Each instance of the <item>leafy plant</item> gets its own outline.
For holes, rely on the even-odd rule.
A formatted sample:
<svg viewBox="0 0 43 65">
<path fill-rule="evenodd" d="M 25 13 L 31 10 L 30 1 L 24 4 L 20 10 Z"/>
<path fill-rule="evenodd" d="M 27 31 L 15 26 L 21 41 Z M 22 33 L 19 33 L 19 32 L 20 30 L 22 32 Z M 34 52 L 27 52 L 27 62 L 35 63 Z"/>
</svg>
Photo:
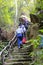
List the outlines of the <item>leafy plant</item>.
<svg viewBox="0 0 43 65">
<path fill-rule="evenodd" d="M 38 37 L 35 39 L 28 40 L 32 43 L 30 44 L 33 44 L 34 48 L 37 48 L 39 46 L 40 42 L 40 36 L 36 36 Z"/>
<path fill-rule="evenodd" d="M 7 42 L 0 42 L 0 51 L 9 43 Z"/>
<path fill-rule="evenodd" d="M 39 33 L 43 34 L 43 29 L 41 29 L 40 28 Z"/>
</svg>

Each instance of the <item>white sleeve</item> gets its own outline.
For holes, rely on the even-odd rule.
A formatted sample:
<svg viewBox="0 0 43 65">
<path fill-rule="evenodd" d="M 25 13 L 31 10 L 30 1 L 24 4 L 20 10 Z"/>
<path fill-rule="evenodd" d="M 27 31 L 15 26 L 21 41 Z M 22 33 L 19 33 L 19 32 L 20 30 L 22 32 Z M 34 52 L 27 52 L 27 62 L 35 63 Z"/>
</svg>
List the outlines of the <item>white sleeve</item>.
<svg viewBox="0 0 43 65">
<path fill-rule="evenodd" d="M 24 32 L 26 32 L 26 28 L 24 27 L 23 31 L 24 29 Z"/>
<path fill-rule="evenodd" d="M 24 25 L 22 25 L 23 32 L 26 32 L 26 29 Z"/>
</svg>

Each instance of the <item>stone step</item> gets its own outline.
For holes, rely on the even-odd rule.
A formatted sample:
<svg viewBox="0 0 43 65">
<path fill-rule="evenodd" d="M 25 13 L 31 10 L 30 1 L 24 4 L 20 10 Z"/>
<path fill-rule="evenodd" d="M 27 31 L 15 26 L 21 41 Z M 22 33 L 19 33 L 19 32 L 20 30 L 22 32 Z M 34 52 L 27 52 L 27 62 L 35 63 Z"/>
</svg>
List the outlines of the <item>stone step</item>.
<svg viewBox="0 0 43 65">
<path fill-rule="evenodd" d="M 28 62 L 29 63 L 29 62 L 32 62 L 33 65 L 33 61 L 35 61 L 32 58 L 25 58 L 25 59 L 24 58 L 20 58 L 20 59 L 15 59 L 16 58 L 8 59 L 5 61 L 5 65 L 9 65 L 9 64 L 12 65 L 14 63 L 14 65 L 16 65 L 17 64 L 18 65 L 18 64 L 21 65 L 20 63 L 23 63 L 25 65 L 26 64 L 27 65 L 26 63 Z M 23 62 L 25 62 L 23 63 Z M 10 63 L 11 63 L 11 64 Z M 25 64 L 24 63 L 25 63 Z"/>
<path fill-rule="evenodd" d="M 32 45 L 31 43 L 30 45 L 26 46 L 23 48 L 17 49 L 19 48 L 14 48 L 13 52 L 15 53 L 18 52 L 16 53 L 23 52 L 21 53 L 26 52 L 27 52 L 31 51 Z"/>
<path fill-rule="evenodd" d="M 28 58 L 32 58 L 28 55 L 13 55 L 15 56 L 5 57 L 5 60 L 12 59 L 10 58 L 18 59 L 25 58 L 23 59 Z"/>
<path fill-rule="evenodd" d="M 23 49 L 25 50 L 21 49 L 18 51 L 14 51 L 11 53 L 26 53 L 29 52 L 27 53 L 31 52 L 31 49 Z"/>
<path fill-rule="evenodd" d="M 4 62 L 4 65 L 34 65 L 35 61 L 36 60 L 32 61 L 19 61 L 13 62 L 15 61 L 11 62 Z"/>
<path fill-rule="evenodd" d="M 12 56 L 16 57 L 14 56 L 21 56 L 19 55 L 23 56 L 26 56 L 27 55 L 28 57 L 29 53 L 27 52 L 25 53 L 11 53 L 10 56 Z M 7 55 L 5 55 L 5 59 L 7 57 L 10 57 Z"/>
<path fill-rule="evenodd" d="M 11 55 L 29 55 L 31 53 L 28 51 L 23 52 L 19 51 L 21 52 L 12 52 Z"/>
<path fill-rule="evenodd" d="M 29 55 L 15 55 L 11 57 L 14 58 L 19 58 L 17 59 L 22 58 L 29 58 Z"/>
<path fill-rule="evenodd" d="M 29 65 L 29 61 L 19 61 L 21 62 L 17 61 L 19 62 L 11 62 L 9 63 L 5 62 L 5 65 Z"/>
<path fill-rule="evenodd" d="M 18 62 L 23 61 L 32 61 L 32 58 L 11 58 L 13 59 L 8 59 L 4 61 L 7 62 L 15 62 L 18 61 L 16 62 L 20 61 Z"/>
<path fill-rule="evenodd" d="M 18 52 L 14 53 L 14 52 L 10 54 L 15 55 L 28 55 L 29 53 L 30 52 L 26 52 L 20 53 L 21 52 L 17 53 Z"/>
<path fill-rule="evenodd" d="M 19 53 L 18 55 L 16 54 L 13 55 L 14 57 L 19 56 L 24 56 L 22 57 L 26 56 L 30 56 L 28 54 L 24 54 L 26 55 L 22 54 L 20 55 Z"/>
<path fill-rule="evenodd" d="M 24 47 L 20 49 L 19 50 L 16 46 L 14 49 L 11 53 L 11 58 L 7 57 L 5 60 L 5 65 L 13 65 L 11 64 L 17 65 L 15 64 L 20 65 L 22 65 L 20 63 L 28 63 L 26 62 L 30 63 L 28 62 L 33 60 L 31 59 L 33 58 L 29 57 L 30 49 L 32 45 L 28 45 Z M 28 64 L 26 64 L 26 65 L 27 65 Z"/>
</svg>

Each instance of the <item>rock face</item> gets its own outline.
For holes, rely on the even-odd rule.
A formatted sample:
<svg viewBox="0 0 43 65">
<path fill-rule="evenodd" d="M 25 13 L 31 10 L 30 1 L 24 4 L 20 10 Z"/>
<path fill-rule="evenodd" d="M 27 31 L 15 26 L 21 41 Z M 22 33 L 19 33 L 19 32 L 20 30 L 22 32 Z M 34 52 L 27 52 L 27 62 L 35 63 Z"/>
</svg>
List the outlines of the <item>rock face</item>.
<svg viewBox="0 0 43 65">
<path fill-rule="evenodd" d="M 10 41 L 13 37 L 15 34 L 13 30 L 9 32 L 7 32 L 7 39 Z"/>
<path fill-rule="evenodd" d="M 39 30 L 38 24 L 33 24 L 30 29 L 30 37 L 35 38 L 37 37 L 38 33 L 38 28 Z"/>
<path fill-rule="evenodd" d="M 43 29 L 43 20 L 42 22 L 36 13 L 36 15 L 34 14 L 30 14 L 30 18 L 32 23 L 34 24 L 30 26 L 30 38 L 36 38 L 38 34 L 38 31 L 40 28 Z"/>
<path fill-rule="evenodd" d="M 14 30 L 9 31 L 3 30 L 0 28 L 0 40 L 4 41 L 8 41 L 12 39 L 14 35 Z"/>
<path fill-rule="evenodd" d="M 41 27 L 42 29 L 43 27 L 43 20 L 36 14 L 37 15 L 33 14 L 30 14 L 31 22 L 34 23 L 38 23 L 39 25 L 38 24 L 40 30 Z"/>
</svg>

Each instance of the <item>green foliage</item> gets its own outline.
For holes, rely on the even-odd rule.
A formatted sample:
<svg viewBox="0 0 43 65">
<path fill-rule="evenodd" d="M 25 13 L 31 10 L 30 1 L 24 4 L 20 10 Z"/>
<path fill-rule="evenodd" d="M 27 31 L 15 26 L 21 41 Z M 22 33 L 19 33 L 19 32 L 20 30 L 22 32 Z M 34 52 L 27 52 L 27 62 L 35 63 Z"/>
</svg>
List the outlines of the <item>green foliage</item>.
<svg viewBox="0 0 43 65">
<path fill-rule="evenodd" d="M 34 52 L 31 52 L 29 56 L 34 57 L 36 56 Z"/>
<path fill-rule="evenodd" d="M 43 10 L 43 0 L 36 0 L 36 3 L 35 6 L 36 6 L 36 12 L 39 12 L 40 10 Z M 43 13 L 41 13 L 38 16 L 41 20 L 43 20 Z M 41 9 L 39 10 L 39 9 Z"/>
<path fill-rule="evenodd" d="M 0 51 L 9 43 L 7 42 L 0 42 Z"/>
<path fill-rule="evenodd" d="M 36 1 L 36 6 L 42 9 L 43 9 L 43 0 L 36 0 L 37 2 Z"/>
<path fill-rule="evenodd" d="M 41 50 L 37 50 L 35 54 L 36 54 L 37 58 L 36 56 L 36 61 L 35 61 L 34 65 L 43 65 L 43 49 L 39 49 Z"/>
<path fill-rule="evenodd" d="M 36 36 L 38 37 L 35 39 L 31 39 L 30 41 L 32 45 L 33 43 L 34 48 L 37 48 L 39 46 L 40 42 L 40 36 Z"/>
<path fill-rule="evenodd" d="M 40 28 L 39 33 L 43 34 L 43 29 L 41 29 Z"/>
<path fill-rule="evenodd" d="M 8 26 L 11 25 L 12 27 L 14 24 L 16 18 L 15 18 L 15 15 L 16 15 L 16 2 L 15 2 L 16 0 L 6 0 L 4 1 L 4 0 L 0 0 L 0 27 L 5 27 L 5 26 Z M 17 11 L 17 20 L 18 19 L 21 13 L 21 12 L 25 12 L 26 14 L 29 17 L 29 14 L 32 13 L 33 14 L 37 12 L 36 8 L 39 6 L 41 9 L 43 9 L 43 0 L 40 1 L 40 0 L 23 0 L 21 1 L 21 0 L 17 0 L 17 9 L 18 11 Z M 41 15 L 42 16 L 42 15 Z M 18 20 L 17 21 L 18 21 Z"/>
<path fill-rule="evenodd" d="M 30 53 L 30 56 L 36 60 L 33 61 L 36 61 L 32 64 L 35 65 L 43 65 L 43 49 L 36 49 L 38 50 L 34 50 L 34 51 Z M 30 63 L 30 65 L 31 65 L 31 64 Z"/>
<path fill-rule="evenodd" d="M 3 27 L 3 28 L 8 30 L 9 28 L 11 28 L 11 26 L 13 26 L 15 24 L 15 20 L 16 18 L 15 18 L 15 15 L 16 15 L 16 3 L 15 2 L 16 0 L 0 0 L 0 27 Z M 22 1 L 21 0 L 17 0 L 17 9 L 18 11 L 17 11 L 17 21 L 16 21 L 16 24 L 18 22 L 18 19 L 20 17 L 20 15 L 22 12 L 25 12 L 27 16 L 29 17 L 29 15 L 31 12 L 33 14 L 37 13 L 39 11 L 36 8 L 40 8 L 41 10 L 43 10 L 43 0 L 22 0 Z M 34 63 L 34 65 L 43 65 L 42 61 L 41 60 L 43 60 L 43 50 L 40 51 L 38 50 L 37 52 L 36 51 L 31 53 L 30 56 L 32 56 L 33 57 L 37 55 L 36 62 Z M 31 40 L 29 40 L 31 42 L 31 44 L 33 44 L 34 48 L 36 49 L 40 43 L 40 37 L 38 35 L 36 39 L 31 39 Z M 0 42 L 0 52 L 8 44 L 7 42 Z M 43 14 L 39 14 L 38 16 L 40 17 L 41 19 L 43 19 Z M 43 33 L 43 30 L 39 30 L 39 32 Z M 2 65 L 0 61 L 0 65 Z M 7 51 L 4 52 L 7 53 Z M 36 53 L 35 52 L 36 52 Z M 41 63 L 42 63 L 42 64 Z"/>
<path fill-rule="evenodd" d="M 0 27 L 4 27 L 10 25 L 12 26 L 14 24 L 14 19 L 13 18 L 15 11 L 14 8 L 16 7 L 14 6 L 14 0 L 8 0 L 8 1 L 6 0 L 4 1 L 4 0 L 2 0 L 0 1 L 0 22 L 1 22 Z M 13 13 L 12 12 L 13 12 Z M 12 13 L 12 14 L 11 13 Z M 13 16 L 12 15 L 13 15 Z"/>
<path fill-rule="evenodd" d="M 5 0 L 0 0 L 0 21 L 3 26 L 9 25 L 13 25 L 15 20 L 16 10 L 16 3 L 15 2 L 16 0 L 7 0 L 3 1 Z M 38 10 L 35 9 L 38 7 L 42 9 L 43 9 L 43 0 L 24 0 L 20 1 L 22 0 L 17 0 L 17 10 L 18 10 L 17 13 L 17 18 L 19 18 L 19 17 L 21 13 L 21 12 L 25 12 L 29 18 L 29 14 L 32 13 L 33 13 L 33 14 L 37 12 Z M 42 16 L 42 15 L 41 14 L 41 16 Z"/>
</svg>

